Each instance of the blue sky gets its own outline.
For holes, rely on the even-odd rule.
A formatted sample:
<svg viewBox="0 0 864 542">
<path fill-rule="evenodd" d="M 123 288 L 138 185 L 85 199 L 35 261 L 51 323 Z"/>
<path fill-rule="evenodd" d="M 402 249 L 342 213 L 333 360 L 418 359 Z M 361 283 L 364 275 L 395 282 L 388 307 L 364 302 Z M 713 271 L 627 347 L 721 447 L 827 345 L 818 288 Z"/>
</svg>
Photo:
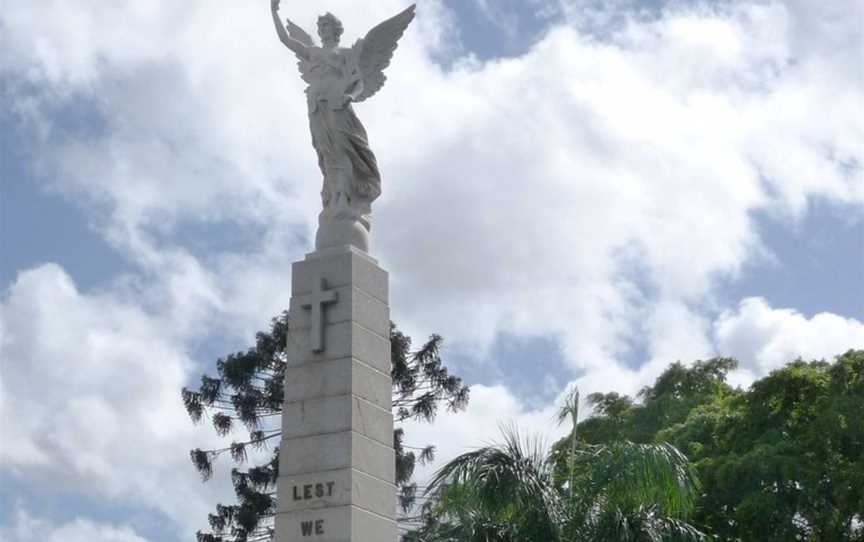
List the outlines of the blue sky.
<svg viewBox="0 0 864 542">
<path fill-rule="evenodd" d="M 371 251 L 391 273 L 393 319 L 417 341 L 434 332 L 445 336 L 447 364 L 474 386 L 469 411 L 406 429 L 417 444 L 435 442 L 443 459 L 494 437 L 497 422 L 510 420 L 554 438 L 551 414 L 565 390 L 636 392 L 671 362 L 731 354 L 742 362 L 732 380 L 743 386 L 793 358 L 829 358 L 864 343 L 864 123 L 861 6 L 850 0 L 649 1 L 535 0 L 423 0 L 376 99 L 357 106 L 384 173 L 384 194 L 375 206 Z M 0 438 L 0 537 L 15 542 L 41 540 L 134 542 L 188 540 L 217 502 L 231 499 L 226 475 L 202 485 L 187 459 L 188 450 L 221 442 L 205 427 L 192 427 L 179 402 L 179 389 L 212 368 L 216 357 L 245 346 L 289 301 L 290 264 L 311 250 L 320 178 L 307 134 L 302 83 L 272 30 L 268 11 L 242 3 L 143 1 L 123 3 L 12 0 L 0 15 Z M 282 14 L 311 29 L 319 10 L 341 15 L 349 42 L 407 2 L 328 0 L 312 7 L 285 0 Z"/>
</svg>

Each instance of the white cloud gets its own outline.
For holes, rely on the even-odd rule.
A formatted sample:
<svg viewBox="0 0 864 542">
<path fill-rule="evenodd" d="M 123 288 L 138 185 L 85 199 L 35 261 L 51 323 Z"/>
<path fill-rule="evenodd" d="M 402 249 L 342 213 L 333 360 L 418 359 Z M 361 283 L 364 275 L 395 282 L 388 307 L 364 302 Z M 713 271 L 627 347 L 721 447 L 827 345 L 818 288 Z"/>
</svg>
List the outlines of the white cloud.
<svg viewBox="0 0 864 542">
<path fill-rule="evenodd" d="M 714 325 L 716 347 L 721 355 L 734 357 L 740 361 L 742 372 L 759 377 L 797 358 L 830 360 L 850 349 L 864 349 L 864 323 L 827 312 L 819 313 L 809 318 L 793 309 L 772 308 L 763 298 L 748 298 L 741 301 L 737 309 L 726 311 L 718 317 Z"/>
<path fill-rule="evenodd" d="M 523 57 L 454 71 L 439 85 L 432 81 L 423 86 L 446 98 L 447 127 L 419 111 L 395 131 L 409 133 L 412 146 L 427 149 L 426 159 L 397 174 L 398 183 L 380 212 L 382 253 L 392 270 L 400 317 L 442 323 L 444 336 L 486 344 L 500 331 L 517 334 L 552 333 L 560 337 L 574 365 L 607 364 L 627 351 L 629 337 L 640 331 L 635 315 L 704 299 L 718 276 L 733 276 L 761 247 L 750 217 L 753 210 L 768 207 L 795 209 L 814 194 L 861 204 L 860 171 L 851 172 L 841 163 L 855 157 L 850 141 L 862 142 L 861 130 L 829 119 L 855 117 L 856 87 L 821 64 L 820 56 L 789 59 L 792 38 L 784 29 L 795 16 L 780 4 L 742 5 L 731 13 L 698 10 L 669 13 L 665 18 L 642 24 L 635 22 L 605 42 L 591 41 L 570 29 L 558 28 Z M 634 291 L 633 266 L 658 296 L 646 298 Z M 434 216 L 408 214 L 419 208 L 439 210 Z M 694 345 L 706 344 L 705 330 L 693 336 Z"/>
<path fill-rule="evenodd" d="M 158 510 L 179 523 L 178 530 L 190 536 L 214 504 L 202 495 L 228 497 L 225 472 L 211 485 L 204 487 L 188 459 L 188 450 L 216 443 L 210 431 L 192 427 L 179 396 L 193 366 L 169 319 L 150 314 L 128 299 L 133 294 L 146 298 L 146 292 L 80 293 L 62 269 L 51 263 L 20 274 L 0 306 L 0 324 L 3 334 L 0 392 L 0 462 L 6 472 L 46 488 L 87 495 L 95 499 L 118 499 L 137 509 Z M 133 540 L 119 531 L 110 540 Z M 79 533 L 87 525 L 67 527 Z"/>
<path fill-rule="evenodd" d="M 686 361 L 710 357 L 712 350 L 710 343 L 705 337 L 708 324 L 705 319 L 689 308 L 682 304 L 660 303 L 648 320 L 648 328 L 645 333 L 651 340 L 650 349 L 656 362 L 666 365 L 673 361 Z"/>
<path fill-rule="evenodd" d="M 768 2 L 668 7 L 654 18 L 637 18 L 626 2 L 610 6 L 626 22 L 600 40 L 568 25 L 555 28 L 525 56 L 482 64 L 467 61 L 447 73 L 430 61 L 430 47 L 440 50 L 446 13 L 437 1 L 421 5 L 417 31 L 406 34 L 381 95 L 359 106 L 384 172 L 385 195 L 376 207 L 373 249 L 393 274 L 394 314 L 410 331 L 437 330 L 456 343 L 483 348 L 500 332 L 559 336 L 574 368 L 613 363 L 627 352 L 642 325 L 634 315 L 690 306 L 712 291 L 717 276 L 732 276 L 761 248 L 749 214 L 755 209 L 777 207 L 801 213 L 808 197 L 819 195 L 840 201 L 862 203 L 860 171 L 848 168 L 864 136 L 854 121 L 858 92 L 853 68 L 829 58 L 829 48 L 803 46 L 801 26 L 842 25 L 835 9 L 814 13 L 803 5 Z M 94 3 L 57 4 L 14 4 L 3 17 L 10 29 L 5 66 L 46 88 L 93 98 L 107 125 L 103 134 L 52 140 L 47 167 L 58 190 L 104 202 L 107 236 L 155 274 L 163 271 L 165 250 L 206 279 L 197 287 L 223 319 L 249 332 L 285 305 L 285 295 L 273 300 L 274 283 L 287 284 L 287 266 L 303 252 L 314 228 L 319 177 L 306 129 L 305 106 L 292 57 L 275 40 L 267 11 L 233 3 L 192 3 L 179 12 L 162 4 L 107 10 Z M 172 232 L 187 222 L 261 226 L 267 234 L 247 249 L 197 262 L 170 242 Z M 335 0 L 326 7 L 345 16 L 348 42 L 404 3 L 391 0 L 369 8 Z M 283 14 L 310 28 L 317 7 L 286 5 Z M 659 294 L 645 298 L 634 281 L 629 254 L 636 254 L 639 279 Z M 824 39 L 853 41 L 858 35 L 849 21 Z M 703 332 L 691 349 L 707 341 Z"/>
<path fill-rule="evenodd" d="M 147 542 L 147 540 L 139 536 L 131 529 L 127 527 L 99 524 L 87 519 L 79 518 L 59 526 L 53 522 L 31 516 L 27 511 L 20 508 L 15 512 L 14 523 L 6 527 L 0 526 L 0 538 L 7 542 Z"/>
</svg>

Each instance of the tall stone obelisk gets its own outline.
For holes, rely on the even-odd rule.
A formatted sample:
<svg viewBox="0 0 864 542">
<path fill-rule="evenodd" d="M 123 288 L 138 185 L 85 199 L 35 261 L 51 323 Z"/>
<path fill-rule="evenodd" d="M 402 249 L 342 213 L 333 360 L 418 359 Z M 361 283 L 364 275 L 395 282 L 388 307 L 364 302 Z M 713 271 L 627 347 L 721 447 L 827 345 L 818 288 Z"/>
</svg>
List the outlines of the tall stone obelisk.
<svg viewBox="0 0 864 542">
<path fill-rule="evenodd" d="M 369 255 L 349 245 L 316 251 L 293 265 L 288 364 L 286 371 L 278 488 L 277 542 L 313 541 L 342 542 L 392 542 L 396 541 L 393 430 L 391 407 L 388 276 Z"/>
<path fill-rule="evenodd" d="M 350 105 L 373 96 L 387 80 L 381 71 L 389 65 L 399 39 L 414 17 L 414 5 L 376 26 L 350 48 L 338 47 L 343 24 L 329 12 L 317 21 L 322 45 L 316 45 L 310 35 L 289 21 L 284 26 L 278 17 L 279 0 L 271 0 L 273 20 L 280 41 L 298 57 L 301 74 L 309 85 L 306 91 L 312 141 L 323 176 L 322 201 L 315 251 L 293 265 L 279 471 L 277 514 L 275 520 L 276 542 L 393 542 L 397 540 L 395 470 L 391 400 L 388 275 L 368 253 L 372 203 L 381 193 L 381 176 L 364 129 Z"/>
</svg>

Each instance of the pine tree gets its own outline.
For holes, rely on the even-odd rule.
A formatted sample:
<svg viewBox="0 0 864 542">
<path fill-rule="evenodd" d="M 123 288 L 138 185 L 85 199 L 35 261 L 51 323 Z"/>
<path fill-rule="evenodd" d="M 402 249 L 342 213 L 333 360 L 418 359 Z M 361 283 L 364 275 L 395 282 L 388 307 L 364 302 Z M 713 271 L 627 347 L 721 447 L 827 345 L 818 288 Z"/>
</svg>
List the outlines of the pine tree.
<svg viewBox="0 0 864 542">
<path fill-rule="evenodd" d="M 233 442 L 224 448 L 207 450 L 195 449 L 190 452 L 192 462 L 205 481 L 212 476 L 216 459 L 227 454 L 236 465 L 231 472 L 237 503 L 228 505 L 218 504 L 214 513 L 209 515 L 209 532 L 198 531 L 198 542 L 262 542 L 272 540 L 279 458 L 278 443 L 282 434 L 279 424 L 283 400 L 283 382 L 287 360 L 284 347 L 290 325 L 286 312 L 272 320 L 270 332 L 258 332 L 254 348 L 231 354 L 217 361 L 217 377 L 203 375 L 198 390 L 182 389 L 182 396 L 187 412 L 196 424 L 209 417 L 218 435 L 227 436 L 240 425 L 249 433 L 246 440 Z M 433 422 L 442 404 L 450 411 L 464 410 L 469 398 L 469 389 L 459 377 L 450 374 L 440 358 L 441 336 L 433 335 L 417 350 L 411 350 L 411 340 L 391 324 L 391 343 L 394 421 L 415 420 Z M 420 448 L 406 446 L 403 428 L 395 428 L 394 445 L 396 456 L 396 481 L 399 505 L 404 515 L 411 510 L 416 498 L 417 485 L 411 481 L 415 466 L 434 459 L 434 448 L 431 444 Z M 267 462 L 242 469 L 248 463 L 249 450 L 272 450 Z"/>
</svg>

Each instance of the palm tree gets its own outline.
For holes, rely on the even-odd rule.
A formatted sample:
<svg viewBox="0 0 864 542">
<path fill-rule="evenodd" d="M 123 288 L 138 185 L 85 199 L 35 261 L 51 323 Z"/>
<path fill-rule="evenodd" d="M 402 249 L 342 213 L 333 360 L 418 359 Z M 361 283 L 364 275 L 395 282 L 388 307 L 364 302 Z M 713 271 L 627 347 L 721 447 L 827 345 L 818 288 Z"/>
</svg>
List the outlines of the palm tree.
<svg viewBox="0 0 864 542">
<path fill-rule="evenodd" d="M 558 425 L 564 424 L 569 419 L 572 423 L 573 428 L 569 439 L 570 443 L 570 453 L 566 461 L 568 468 L 569 497 L 572 500 L 574 496 L 573 492 L 575 485 L 574 481 L 575 471 L 575 460 L 577 449 L 576 429 L 578 424 L 580 394 L 578 388 L 574 387 L 566 397 L 564 403 L 559 409 L 556 418 Z"/>
<path fill-rule="evenodd" d="M 426 526 L 405 540 L 429 542 L 504 542 L 551 541 L 560 539 L 559 495 L 553 481 L 553 466 L 538 440 L 522 441 L 514 428 L 504 429 L 505 439 L 503 445 L 485 447 L 458 457 L 443 467 L 433 478 L 427 490 L 432 497 L 426 512 Z"/>
<path fill-rule="evenodd" d="M 694 469 L 683 454 L 669 443 L 639 444 L 625 441 L 609 445 L 586 445 L 576 450 L 575 454 L 566 458 L 575 473 L 572 496 L 566 503 L 565 519 L 566 531 L 560 542 L 593 541 L 648 542 L 671 541 L 701 541 L 710 539 L 685 520 L 693 512 L 700 485 Z"/>
<path fill-rule="evenodd" d="M 503 442 L 461 455 L 439 470 L 428 485 L 424 527 L 404 537 L 405 542 L 682 542 L 710 540 L 707 536 L 685 521 L 693 509 L 699 486 L 695 472 L 683 454 L 669 444 L 637 444 L 625 442 L 604 446 L 584 445 L 572 433 L 568 446 L 549 455 L 537 438 L 522 440 L 515 428 L 502 428 Z M 559 419 L 570 419 L 575 426 L 578 421 L 578 391 L 573 391 L 559 414 Z"/>
</svg>

